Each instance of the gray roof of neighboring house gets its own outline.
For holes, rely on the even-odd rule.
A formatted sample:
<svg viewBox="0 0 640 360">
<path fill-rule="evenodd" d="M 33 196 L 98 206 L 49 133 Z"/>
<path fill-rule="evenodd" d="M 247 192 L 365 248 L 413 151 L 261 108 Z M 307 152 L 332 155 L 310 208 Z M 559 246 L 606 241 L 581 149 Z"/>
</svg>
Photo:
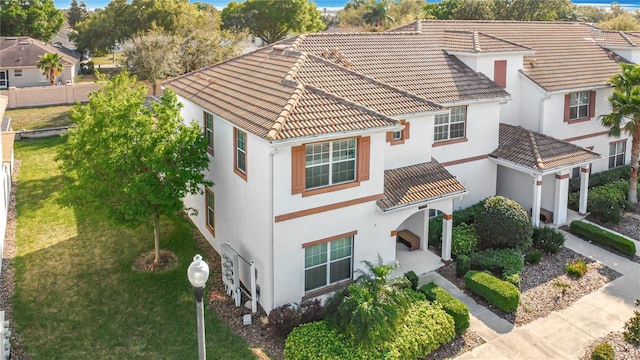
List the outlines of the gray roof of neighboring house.
<svg viewBox="0 0 640 360">
<path fill-rule="evenodd" d="M 77 63 L 79 59 L 72 56 L 51 45 L 45 43 L 41 41 L 33 39 L 29 37 L 0 37 L 0 67 L 5 68 L 36 67 L 40 57 L 48 53 L 58 53 L 62 58 L 62 66 L 71 66 Z"/>
</svg>

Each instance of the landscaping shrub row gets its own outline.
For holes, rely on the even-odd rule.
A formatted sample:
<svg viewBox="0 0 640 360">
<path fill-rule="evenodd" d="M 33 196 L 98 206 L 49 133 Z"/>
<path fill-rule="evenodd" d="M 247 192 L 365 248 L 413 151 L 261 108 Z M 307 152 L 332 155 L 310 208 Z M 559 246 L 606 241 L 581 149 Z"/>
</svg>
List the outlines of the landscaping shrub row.
<svg viewBox="0 0 640 360">
<path fill-rule="evenodd" d="M 470 317 L 468 307 L 463 302 L 456 298 L 443 288 L 433 283 L 429 283 L 420 287 L 419 291 L 423 293 L 428 300 L 437 302 L 442 306 L 443 310 L 453 318 L 455 326 L 455 330 L 457 334 L 460 334 L 469 328 L 470 323 Z"/>
<path fill-rule="evenodd" d="M 519 275 L 522 271 L 524 264 L 524 260 L 522 255 L 519 251 L 511 249 L 491 249 L 472 253 L 470 257 L 472 269 L 481 270 L 485 270 L 501 275 L 503 279 L 509 281 L 515 279 L 512 275 L 517 275 L 518 279 L 517 283 L 514 283 L 515 286 L 519 286 Z"/>
<path fill-rule="evenodd" d="M 352 343 L 348 337 L 333 330 L 324 322 L 316 322 L 302 325 L 295 328 L 286 339 L 284 353 L 286 360 L 342 359 L 411 359 L 422 358 L 442 345 L 451 341 L 455 336 L 454 320 L 445 311 L 427 301 L 419 301 L 413 305 L 403 320 L 403 326 L 399 327 L 395 338 L 383 343 L 380 347 L 373 349 Z"/>
<path fill-rule="evenodd" d="M 622 218 L 623 213 L 630 205 L 627 200 L 627 196 L 629 188 L 629 184 L 628 180 L 618 179 L 606 184 L 590 188 L 587 206 L 592 216 L 597 219 L 604 222 L 618 223 Z M 574 210 L 578 210 L 579 206 L 579 192 L 569 193 L 568 200 L 568 207 Z M 640 187 L 638 192 L 640 195 Z"/>
<path fill-rule="evenodd" d="M 625 254 L 632 256 L 636 254 L 636 247 L 634 242 L 618 235 L 605 230 L 597 226 L 577 220 L 570 223 L 570 232 L 601 244 L 609 246 Z"/>
<path fill-rule="evenodd" d="M 593 174 L 589 175 L 589 188 L 597 187 L 605 185 L 620 180 L 629 180 L 630 176 L 630 166 L 623 166 Z M 574 193 L 579 192 L 580 188 L 580 177 L 569 179 L 569 193 Z"/>
<path fill-rule="evenodd" d="M 470 291 L 486 299 L 489 303 L 506 312 L 512 312 L 516 311 L 519 303 L 520 295 L 518 288 L 509 282 L 501 280 L 490 274 L 483 272 L 472 270 L 464 276 L 465 285 Z"/>
</svg>

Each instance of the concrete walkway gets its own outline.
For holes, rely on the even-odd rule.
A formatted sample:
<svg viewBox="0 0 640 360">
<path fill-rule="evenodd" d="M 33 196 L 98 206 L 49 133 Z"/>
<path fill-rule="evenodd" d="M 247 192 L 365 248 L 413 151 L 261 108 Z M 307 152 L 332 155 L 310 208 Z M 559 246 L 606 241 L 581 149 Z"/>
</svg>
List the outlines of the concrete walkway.
<svg viewBox="0 0 640 360">
<path fill-rule="evenodd" d="M 590 342 L 613 331 L 622 331 L 625 322 L 633 315 L 635 299 L 640 298 L 640 264 L 614 254 L 580 239 L 566 232 L 566 247 L 588 258 L 602 263 L 624 275 L 593 292 L 583 297 L 571 306 L 563 310 L 553 312 L 549 315 L 522 326 L 516 327 L 491 312 L 460 291 L 456 286 L 436 273 L 424 275 L 420 279 L 421 284 L 432 281 L 448 290 L 468 306 L 471 314 L 471 329 L 487 342 L 456 359 L 574 359 L 580 356 Z"/>
</svg>

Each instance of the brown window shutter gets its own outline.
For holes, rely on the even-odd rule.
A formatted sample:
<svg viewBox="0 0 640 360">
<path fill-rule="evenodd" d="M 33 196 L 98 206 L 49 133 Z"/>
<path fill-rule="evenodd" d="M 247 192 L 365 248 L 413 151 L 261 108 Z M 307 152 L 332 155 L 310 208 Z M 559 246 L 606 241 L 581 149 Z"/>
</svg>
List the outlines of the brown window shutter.
<svg viewBox="0 0 640 360">
<path fill-rule="evenodd" d="M 507 61 L 505 60 L 499 60 L 494 62 L 494 82 L 503 88 L 506 88 L 506 77 Z"/>
<path fill-rule="evenodd" d="M 589 117 L 591 118 L 595 117 L 595 109 L 596 95 L 596 91 L 590 91 L 589 98 Z"/>
<path fill-rule="evenodd" d="M 305 189 L 305 145 L 291 147 L 292 151 L 292 194 L 298 194 L 302 193 Z"/>
<path fill-rule="evenodd" d="M 392 131 L 386 133 L 386 142 L 392 142 L 393 140 L 393 136 L 394 132 Z"/>
<path fill-rule="evenodd" d="M 370 170 L 370 137 L 361 137 L 358 141 L 358 158 L 357 162 L 358 168 L 358 181 L 362 181 L 369 180 Z"/>
<path fill-rule="evenodd" d="M 405 127 L 403 131 L 403 140 L 405 140 L 409 139 L 410 133 L 410 123 L 404 120 L 402 120 L 403 123 Z"/>
<path fill-rule="evenodd" d="M 564 121 L 567 122 L 569 121 L 570 117 L 570 98 L 571 94 L 566 94 L 565 96 L 564 115 Z"/>
</svg>

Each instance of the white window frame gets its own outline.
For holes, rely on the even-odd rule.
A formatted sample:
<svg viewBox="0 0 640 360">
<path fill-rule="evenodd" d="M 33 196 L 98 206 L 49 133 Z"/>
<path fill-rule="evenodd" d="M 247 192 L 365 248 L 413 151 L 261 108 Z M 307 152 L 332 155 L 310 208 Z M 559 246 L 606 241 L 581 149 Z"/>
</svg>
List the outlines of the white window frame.
<svg viewBox="0 0 640 360">
<path fill-rule="evenodd" d="M 613 142 L 609 144 L 609 148 L 608 167 L 610 169 L 618 167 L 625 165 L 626 159 L 626 140 L 624 141 Z M 612 159 L 613 161 L 613 167 L 612 164 Z"/>
<path fill-rule="evenodd" d="M 394 131 L 393 134 L 392 140 L 394 141 L 398 141 L 403 139 L 403 131 L 401 130 L 397 131 Z"/>
<path fill-rule="evenodd" d="M 210 113 L 205 111 L 204 114 L 204 132 L 205 136 L 207 139 L 207 149 L 210 154 L 213 154 L 215 142 L 214 141 L 214 118 L 213 114 Z M 211 128 L 209 128 L 209 127 L 209 122 L 210 120 Z"/>
<path fill-rule="evenodd" d="M 309 144 L 305 145 L 305 186 L 306 190 L 321 188 L 345 183 L 349 183 L 357 181 L 357 164 L 358 156 L 357 152 L 358 142 L 356 138 L 350 138 L 348 139 L 344 139 L 319 143 Z M 349 179 L 337 182 L 333 182 L 334 169 L 334 165 L 349 162 L 353 162 L 353 170 L 352 177 Z M 316 186 L 310 186 L 311 181 L 309 181 L 308 171 L 313 168 L 323 167 L 324 166 L 328 166 L 327 183 Z M 351 152 L 348 158 L 342 159 L 334 159 L 334 148 L 337 144 L 341 144 L 346 142 L 348 146 L 343 151 Z M 325 161 L 320 160 L 318 163 L 313 163 L 315 157 L 320 156 L 325 152 L 323 147 L 327 146 L 328 159 Z M 320 149 L 317 153 L 313 150 Z"/>
<path fill-rule="evenodd" d="M 578 92 L 570 94 L 569 110 L 569 121 L 587 118 L 589 117 L 590 109 L 590 94 L 589 90 L 584 92 Z M 586 102 L 582 101 L 581 95 L 586 95 Z M 584 111 L 584 116 L 581 116 L 581 109 L 585 110 Z M 575 110 L 575 116 L 573 113 Z"/>
<path fill-rule="evenodd" d="M 14 74 L 13 73 L 14 77 L 15 78 L 23 78 L 23 70 L 21 69 L 15 69 L 13 70 Z"/>
<path fill-rule="evenodd" d="M 247 165 L 246 163 L 247 159 L 247 153 L 246 149 L 247 139 L 247 133 L 238 129 L 236 133 L 236 162 L 235 166 L 237 170 L 246 175 Z M 243 167 L 240 167 L 240 163 L 241 153 L 244 160 Z M 242 136 L 242 142 L 240 141 Z"/>
<path fill-rule="evenodd" d="M 339 238 L 332 241 L 325 242 L 311 246 L 305 248 L 305 264 L 304 268 L 305 276 L 305 293 L 311 292 L 346 280 L 352 279 L 353 275 L 353 242 L 354 238 L 353 234 L 345 237 Z M 307 287 L 306 278 L 307 272 L 324 267 L 325 267 L 325 275 L 326 275 L 324 284 L 310 288 Z M 348 276 L 341 277 L 332 281 L 331 280 L 331 268 L 333 264 L 342 263 L 348 259 L 349 268 L 349 272 Z M 345 255 L 335 258 L 335 259 L 331 257 L 335 246 L 339 246 L 345 240 L 349 240 L 349 253 Z M 307 258 L 317 256 L 323 257 L 324 253 L 325 260 L 320 260 L 317 264 L 307 266 Z"/>
<path fill-rule="evenodd" d="M 439 142 L 462 139 L 466 138 L 467 107 L 465 106 L 451 107 L 447 113 L 435 115 L 434 120 L 434 142 Z M 462 124 L 462 134 L 454 137 L 451 133 L 460 131 L 457 126 L 455 130 L 452 130 L 452 127 Z"/>
</svg>

